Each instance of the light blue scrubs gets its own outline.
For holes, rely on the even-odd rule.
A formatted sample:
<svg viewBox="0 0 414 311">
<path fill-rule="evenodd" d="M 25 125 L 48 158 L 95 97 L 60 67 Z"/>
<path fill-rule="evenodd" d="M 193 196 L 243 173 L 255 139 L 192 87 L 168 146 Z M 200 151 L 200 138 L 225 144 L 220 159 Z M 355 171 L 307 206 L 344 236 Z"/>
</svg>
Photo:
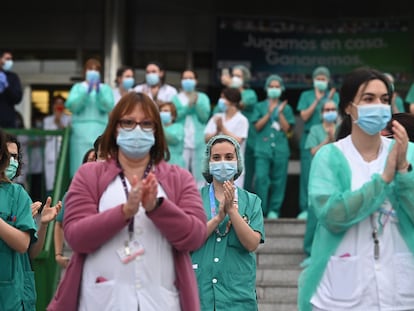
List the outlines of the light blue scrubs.
<svg viewBox="0 0 414 311">
<path fill-rule="evenodd" d="M 168 162 L 171 164 L 175 164 L 181 167 L 185 167 L 183 155 L 184 143 L 184 126 L 180 123 L 173 123 L 167 126 L 163 125 L 164 133 L 167 142 L 170 154 L 170 159 Z"/>
<path fill-rule="evenodd" d="M 88 87 L 86 82 L 81 82 L 73 85 L 70 91 L 67 99 L 65 103 L 65 107 L 72 112 L 72 119 L 70 145 L 70 174 L 72 178 L 82 162 L 83 156 L 88 149 L 92 148 L 96 138 L 104 132 L 108 121 L 108 116 L 114 105 L 114 99 L 111 86 L 101 83 L 98 93 L 95 89 L 88 93 Z"/>
</svg>

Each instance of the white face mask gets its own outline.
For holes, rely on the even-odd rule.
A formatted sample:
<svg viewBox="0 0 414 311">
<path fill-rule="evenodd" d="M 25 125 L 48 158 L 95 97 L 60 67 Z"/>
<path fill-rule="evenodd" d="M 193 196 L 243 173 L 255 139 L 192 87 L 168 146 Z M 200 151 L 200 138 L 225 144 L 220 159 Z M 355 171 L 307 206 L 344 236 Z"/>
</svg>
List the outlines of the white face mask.
<svg viewBox="0 0 414 311">
<path fill-rule="evenodd" d="M 239 77 L 235 76 L 233 76 L 231 80 L 231 87 L 234 88 L 239 88 L 243 86 L 243 79 Z"/>
</svg>

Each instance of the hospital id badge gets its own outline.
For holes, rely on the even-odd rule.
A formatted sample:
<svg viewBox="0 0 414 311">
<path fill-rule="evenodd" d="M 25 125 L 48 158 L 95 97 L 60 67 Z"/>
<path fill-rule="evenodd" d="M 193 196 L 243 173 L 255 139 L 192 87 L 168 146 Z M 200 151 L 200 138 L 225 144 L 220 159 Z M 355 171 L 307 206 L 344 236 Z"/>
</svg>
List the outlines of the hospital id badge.
<svg viewBox="0 0 414 311">
<path fill-rule="evenodd" d="M 136 240 L 131 240 L 133 241 L 126 241 L 124 246 L 121 247 L 117 249 L 117 253 L 122 263 L 126 264 L 130 262 L 134 259 L 144 254 L 144 249 L 140 243 Z"/>
<path fill-rule="evenodd" d="M 280 131 L 280 127 L 281 128 L 279 123 L 276 121 L 273 122 L 271 127 L 277 131 Z"/>
</svg>

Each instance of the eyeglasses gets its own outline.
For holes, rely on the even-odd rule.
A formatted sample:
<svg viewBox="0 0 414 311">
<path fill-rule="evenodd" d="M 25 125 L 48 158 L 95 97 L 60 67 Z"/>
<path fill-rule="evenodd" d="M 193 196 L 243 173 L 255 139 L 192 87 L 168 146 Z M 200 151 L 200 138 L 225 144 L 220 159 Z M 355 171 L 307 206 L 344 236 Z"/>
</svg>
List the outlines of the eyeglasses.
<svg viewBox="0 0 414 311">
<path fill-rule="evenodd" d="M 154 127 L 154 122 L 153 122 L 149 120 L 144 120 L 140 122 L 137 122 L 133 120 L 122 119 L 118 121 L 118 122 L 121 128 L 122 128 L 125 130 L 130 131 L 136 128 L 137 125 L 139 125 L 142 130 L 148 132 L 149 132 L 153 131 Z"/>
<path fill-rule="evenodd" d="M 323 109 L 323 111 L 328 112 L 332 111 L 336 111 L 336 108 L 325 108 L 327 109 Z"/>
</svg>

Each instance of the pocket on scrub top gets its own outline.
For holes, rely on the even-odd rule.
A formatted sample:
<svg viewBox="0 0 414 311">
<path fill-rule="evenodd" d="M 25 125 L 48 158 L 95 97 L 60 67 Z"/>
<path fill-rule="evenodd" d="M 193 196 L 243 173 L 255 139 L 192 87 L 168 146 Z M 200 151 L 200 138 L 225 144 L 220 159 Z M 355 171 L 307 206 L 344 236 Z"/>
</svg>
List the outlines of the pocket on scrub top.
<svg viewBox="0 0 414 311">
<path fill-rule="evenodd" d="M 394 257 L 394 264 L 396 271 L 396 278 L 395 276 L 396 283 L 396 287 L 398 292 L 398 296 L 405 300 L 405 299 L 410 298 L 411 303 L 414 303 L 414 256 L 410 253 L 397 253 Z"/>
<path fill-rule="evenodd" d="M 332 256 L 327 266 L 327 272 L 326 277 L 328 284 L 325 284 L 328 289 L 330 288 L 330 292 L 332 299 L 344 302 L 348 302 L 352 305 L 361 298 L 362 292 L 361 277 L 362 273 L 361 269 L 360 256 L 354 256 L 342 257 Z"/>
<path fill-rule="evenodd" d="M 13 273 L 15 269 L 16 259 L 16 255 L 13 250 L 12 250 L 7 246 L 6 246 L 4 242 L 0 241 L 0 256 L 1 260 L 0 277 L 0 283 L 2 283 L 2 285 L 7 285 L 7 283 L 13 282 L 14 276 L 13 278 Z"/>
<path fill-rule="evenodd" d="M 85 310 L 113 311 L 117 310 L 115 303 L 116 298 L 115 295 L 115 281 L 106 281 L 92 284 L 88 286 L 84 290 L 84 302 L 86 307 Z"/>
</svg>

